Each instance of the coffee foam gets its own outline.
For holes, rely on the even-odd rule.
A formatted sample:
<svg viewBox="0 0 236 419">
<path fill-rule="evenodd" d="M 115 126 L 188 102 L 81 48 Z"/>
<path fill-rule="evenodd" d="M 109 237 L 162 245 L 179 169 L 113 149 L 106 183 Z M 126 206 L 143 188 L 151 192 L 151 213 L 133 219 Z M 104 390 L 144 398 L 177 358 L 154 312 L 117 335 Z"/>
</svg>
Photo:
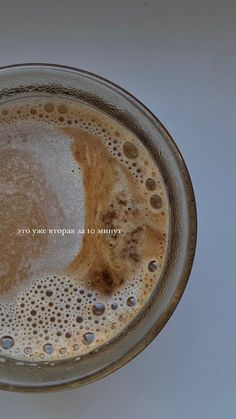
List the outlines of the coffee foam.
<svg viewBox="0 0 236 419">
<path fill-rule="evenodd" d="M 43 97 L 34 97 L 7 103 L 0 110 L 0 137 L 1 159 L 0 202 L 1 208 L 0 245 L 1 253 L 0 276 L 0 350 L 4 355 L 25 361 L 54 360 L 83 355 L 92 350 L 96 350 L 116 336 L 135 318 L 150 296 L 157 283 L 162 271 L 168 242 L 168 201 L 165 188 L 159 169 L 145 147 L 133 133 L 110 117 L 90 106 L 73 101 Z M 50 234 L 24 235 L 16 236 L 17 229 L 24 228 L 85 229 L 85 234 L 67 234 L 63 236 Z M 87 229 L 94 229 L 95 233 L 87 235 Z"/>
</svg>

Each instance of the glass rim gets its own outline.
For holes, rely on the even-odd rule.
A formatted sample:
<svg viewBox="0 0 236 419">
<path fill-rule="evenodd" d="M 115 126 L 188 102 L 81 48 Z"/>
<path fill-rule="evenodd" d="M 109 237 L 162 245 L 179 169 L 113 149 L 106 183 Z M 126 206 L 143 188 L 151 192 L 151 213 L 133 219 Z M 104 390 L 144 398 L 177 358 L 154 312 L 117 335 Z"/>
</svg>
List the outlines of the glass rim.
<svg viewBox="0 0 236 419">
<path fill-rule="evenodd" d="M 100 379 L 115 371 L 130 361 L 146 348 L 161 331 L 172 315 L 180 301 L 188 282 L 192 268 L 196 250 L 197 234 L 197 212 L 195 196 L 192 183 L 188 169 L 181 152 L 176 143 L 166 128 L 156 115 L 151 110 L 132 94 L 119 85 L 104 77 L 92 72 L 71 66 L 57 64 L 32 62 L 34 63 L 27 63 L 13 64 L 0 67 L 0 73 L 10 70 L 44 69 L 53 69 L 61 71 L 77 73 L 92 78 L 96 81 L 105 83 L 108 88 L 113 88 L 119 94 L 120 92 L 129 98 L 143 110 L 145 114 L 153 119 L 161 127 L 163 135 L 181 168 L 183 184 L 184 184 L 188 208 L 188 242 L 190 245 L 187 250 L 182 268 L 183 275 L 179 280 L 174 293 L 169 303 L 162 312 L 161 319 L 157 319 L 153 328 L 147 331 L 142 337 L 138 344 L 133 346 L 128 352 L 119 359 L 114 361 L 109 365 L 80 380 L 79 379 L 69 382 L 64 382 L 56 384 L 37 387 L 5 384 L 0 382 L 0 389 L 24 392 L 50 392 L 64 390 L 74 388 Z"/>
</svg>

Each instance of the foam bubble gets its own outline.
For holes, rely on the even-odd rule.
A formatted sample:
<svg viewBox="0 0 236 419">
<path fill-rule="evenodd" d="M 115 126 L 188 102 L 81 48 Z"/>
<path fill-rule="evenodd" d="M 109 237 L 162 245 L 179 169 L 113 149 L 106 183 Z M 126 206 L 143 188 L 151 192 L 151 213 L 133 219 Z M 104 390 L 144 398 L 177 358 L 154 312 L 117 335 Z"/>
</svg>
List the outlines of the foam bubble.
<svg viewBox="0 0 236 419">
<path fill-rule="evenodd" d="M 150 202 L 151 206 L 155 209 L 160 209 L 162 206 L 162 198 L 158 195 L 152 195 L 150 198 Z"/>
<path fill-rule="evenodd" d="M 150 178 L 148 178 L 147 180 L 146 178 L 145 184 L 146 188 L 151 191 L 155 190 L 156 188 L 156 183 L 154 179 Z"/>
<path fill-rule="evenodd" d="M 156 260 L 153 260 L 149 262 L 148 266 L 148 270 L 151 272 L 157 271 L 156 270 L 158 266 L 158 264 Z"/>
</svg>

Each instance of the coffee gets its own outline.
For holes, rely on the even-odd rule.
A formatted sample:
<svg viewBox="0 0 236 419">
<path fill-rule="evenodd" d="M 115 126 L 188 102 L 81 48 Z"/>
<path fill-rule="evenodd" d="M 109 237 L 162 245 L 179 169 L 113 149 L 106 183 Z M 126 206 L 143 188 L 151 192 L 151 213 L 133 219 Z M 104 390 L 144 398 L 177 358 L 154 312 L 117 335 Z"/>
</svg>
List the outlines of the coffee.
<svg viewBox="0 0 236 419">
<path fill-rule="evenodd" d="M 131 131 L 106 114 L 91 106 L 74 100 L 38 96 L 6 102 L 0 109 L 0 200 L 1 221 L 0 230 L 0 350 L 3 355 L 26 361 L 54 360 L 83 355 L 100 347 L 119 335 L 136 317 L 147 302 L 157 284 L 163 269 L 168 242 L 169 220 L 169 205 L 165 186 L 156 162 L 145 146 Z"/>
</svg>

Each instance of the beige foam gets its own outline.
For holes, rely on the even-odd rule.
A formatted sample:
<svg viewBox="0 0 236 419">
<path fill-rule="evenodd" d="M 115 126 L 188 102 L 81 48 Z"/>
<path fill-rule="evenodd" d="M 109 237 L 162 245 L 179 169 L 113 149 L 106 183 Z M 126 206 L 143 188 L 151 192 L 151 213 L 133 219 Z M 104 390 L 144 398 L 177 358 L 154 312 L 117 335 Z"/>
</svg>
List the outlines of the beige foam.
<svg viewBox="0 0 236 419">
<path fill-rule="evenodd" d="M 0 194 L 1 213 L 0 246 L 1 254 L 0 277 L 0 337 L 9 336 L 13 338 L 14 343 L 9 349 L 0 349 L 5 355 L 24 360 L 52 360 L 84 354 L 99 347 L 114 337 L 133 320 L 150 296 L 162 272 L 168 241 L 168 199 L 160 172 L 148 151 L 133 133 L 103 113 L 87 105 L 62 99 L 58 100 L 41 97 L 11 102 L 0 110 L 1 186 Z M 49 235 L 16 236 L 17 229 L 23 226 L 28 228 L 37 227 L 63 227 L 74 229 L 76 233 L 65 237 Z M 94 309 L 94 304 L 101 304 L 104 309 L 102 313 Z M 157 269 L 149 267 L 151 261 L 157 261 Z M 86 232 L 82 235 L 77 232 L 78 228 Z"/>
</svg>

